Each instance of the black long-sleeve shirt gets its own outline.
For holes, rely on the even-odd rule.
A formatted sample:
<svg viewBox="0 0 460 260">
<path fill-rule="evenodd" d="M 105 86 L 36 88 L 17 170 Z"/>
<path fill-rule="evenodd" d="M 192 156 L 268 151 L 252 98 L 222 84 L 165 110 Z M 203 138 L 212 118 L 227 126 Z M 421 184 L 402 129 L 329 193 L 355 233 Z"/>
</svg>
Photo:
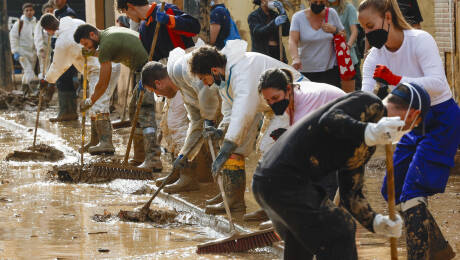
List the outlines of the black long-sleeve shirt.
<svg viewBox="0 0 460 260">
<path fill-rule="evenodd" d="M 358 91 L 340 98 L 320 108 L 299 121 L 282 135 L 273 146 L 265 155 L 259 165 L 255 174 L 261 176 L 283 176 L 287 180 L 292 179 L 293 183 L 297 180 L 318 181 L 333 171 L 339 170 L 339 185 L 342 205 L 364 226 L 372 231 L 375 212 L 372 210 L 362 192 L 364 172 L 364 166 L 375 151 L 375 146 L 371 147 L 367 146 L 364 141 L 364 133 L 368 122 L 377 122 L 385 115 L 385 109 L 380 99 L 372 94 Z"/>
</svg>

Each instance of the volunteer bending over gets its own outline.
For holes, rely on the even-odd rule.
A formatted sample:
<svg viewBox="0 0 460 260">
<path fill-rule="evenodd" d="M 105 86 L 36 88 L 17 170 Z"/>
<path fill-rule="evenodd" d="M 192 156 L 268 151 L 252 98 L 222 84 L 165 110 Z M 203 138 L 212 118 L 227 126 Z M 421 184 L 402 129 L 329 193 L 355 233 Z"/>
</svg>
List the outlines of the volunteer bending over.
<svg viewBox="0 0 460 260">
<path fill-rule="evenodd" d="M 454 159 L 460 140 L 460 109 L 453 99 L 447 80 L 437 45 L 431 35 L 424 31 L 413 29 L 404 19 L 395 0 L 367 0 L 362 2 L 359 8 L 359 20 L 365 31 L 369 44 L 373 46 L 363 66 L 363 90 L 372 92 L 376 83 L 376 79 L 381 82 L 386 82 L 391 88 L 401 82 L 414 82 L 422 87 L 429 93 L 431 100 L 431 107 L 428 113 L 426 122 L 405 135 L 398 144 L 394 153 L 394 159 L 396 202 L 399 206 L 405 221 L 408 259 L 451 259 L 454 255 L 452 249 L 444 238 L 432 215 L 427 208 L 427 197 L 444 191 L 448 180 L 450 169 L 454 164 Z M 386 189 L 386 181 L 384 180 L 382 190 L 383 197 L 387 198 Z M 385 94 L 383 90 L 379 94 Z"/>
</svg>

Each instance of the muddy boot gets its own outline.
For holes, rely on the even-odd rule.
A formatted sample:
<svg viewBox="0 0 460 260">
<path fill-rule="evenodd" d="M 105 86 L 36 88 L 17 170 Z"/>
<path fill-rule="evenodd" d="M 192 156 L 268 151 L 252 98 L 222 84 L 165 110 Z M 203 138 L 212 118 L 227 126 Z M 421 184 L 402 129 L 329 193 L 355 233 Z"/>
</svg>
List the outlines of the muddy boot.
<svg viewBox="0 0 460 260">
<path fill-rule="evenodd" d="M 425 202 L 421 202 L 411 203 L 418 198 L 415 198 L 402 204 L 402 208 L 403 212 L 401 212 L 404 221 L 406 232 L 407 255 L 409 260 L 423 259 L 444 260 L 454 259 L 455 255 L 451 247 L 444 237 L 436 222 L 427 208 Z M 403 206 L 409 204 L 413 204 L 407 208 Z"/>
<path fill-rule="evenodd" d="M 56 88 L 54 84 L 49 84 L 48 87 L 45 88 L 43 95 L 43 103 L 46 105 L 48 105 L 51 101 L 53 97 L 54 93 L 56 90 Z"/>
<path fill-rule="evenodd" d="M 269 219 L 267 215 L 263 209 L 260 209 L 253 212 L 249 213 L 248 213 L 243 216 L 243 220 L 246 221 L 266 221 Z"/>
<path fill-rule="evenodd" d="M 205 201 L 206 206 L 207 205 L 211 205 L 219 203 L 223 201 L 222 198 L 221 193 L 218 193 L 217 195 L 212 198 Z"/>
<path fill-rule="evenodd" d="M 244 157 L 237 155 L 233 154 L 227 161 L 222 168 L 222 174 L 224 190 L 226 197 L 227 201 L 232 212 L 240 212 L 245 210 L 245 206 L 244 195 L 246 183 L 245 180 L 245 164 Z M 222 201 L 221 203 L 206 206 L 205 211 L 208 214 L 218 214 L 225 213 L 224 203 Z"/>
<path fill-rule="evenodd" d="M 134 153 L 133 158 L 128 161 L 129 164 L 133 166 L 137 166 L 141 164 L 142 164 L 145 159 L 144 142 L 143 138 L 142 129 L 138 128 L 136 128 L 134 133 L 133 140 L 133 149 Z"/>
<path fill-rule="evenodd" d="M 88 152 L 88 149 L 91 147 L 96 146 L 99 142 L 96 126 L 96 119 L 95 117 L 91 117 L 91 134 L 89 143 L 87 143 L 84 147 L 84 152 Z"/>
<path fill-rule="evenodd" d="M 196 163 L 194 166 L 193 162 L 188 164 L 186 164 L 188 165 L 184 168 L 180 170 L 180 176 L 178 180 L 174 183 L 166 186 L 163 190 L 167 193 L 175 193 L 193 191 L 199 190 L 199 186 L 198 182 L 196 178 L 197 178 L 195 171 L 196 167 Z"/>
<path fill-rule="evenodd" d="M 59 112 L 57 117 L 55 118 L 50 118 L 49 121 L 52 122 L 58 122 L 67 121 L 78 120 L 77 107 L 76 95 L 74 91 L 70 92 L 58 91 L 59 108 Z"/>
<path fill-rule="evenodd" d="M 144 162 L 137 167 L 151 170 L 154 172 L 162 172 L 162 163 L 160 158 L 161 152 L 160 148 L 156 142 L 156 133 L 155 128 L 150 127 L 143 129 L 143 131 L 145 158 Z"/>
<path fill-rule="evenodd" d="M 259 224 L 259 230 L 263 230 L 273 227 L 273 224 L 271 220 L 267 220 L 269 221 L 261 222 L 263 223 Z"/>
<path fill-rule="evenodd" d="M 179 174 L 179 170 L 174 170 L 174 172 L 173 174 L 167 182 L 166 185 L 172 184 L 176 182 L 179 178 L 180 172 Z M 160 187 L 165 180 L 166 180 L 167 176 L 159 178 L 158 178 L 155 183 L 156 186 L 159 187 Z"/>
<path fill-rule="evenodd" d="M 88 149 L 88 150 L 91 155 L 104 154 L 114 154 L 115 150 L 115 149 L 112 142 L 112 127 L 108 114 L 98 114 L 98 119 L 97 117 L 96 123 L 97 133 L 99 137 L 99 144 L 95 146 Z"/>
</svg>

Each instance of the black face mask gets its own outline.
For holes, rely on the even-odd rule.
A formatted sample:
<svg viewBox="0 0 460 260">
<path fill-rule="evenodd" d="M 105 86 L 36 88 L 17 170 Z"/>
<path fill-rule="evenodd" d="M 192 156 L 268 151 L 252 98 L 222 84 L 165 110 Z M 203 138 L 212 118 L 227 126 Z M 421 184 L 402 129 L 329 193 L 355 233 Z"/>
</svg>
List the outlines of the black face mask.
<svg viewBox="0 0 460 260">
<path fill-rule="evenodd" d="M 310 7 L 312 12 L 315 14 L 318 14 L 322 12 L 325 7 L 325 6 L 322 2 L 321 4 L 311 3 Z"/>
<path fill-rule="evenodd" d="M 224 79 L 222 75 L 220 74 L 219 73 L 216 77 L 216 75 L 212 73 L 213 79 L 214 79 L 214 83 L 218 86 L 220 86 L 220 85 Z"/>
<path fill-rule="evenodd" d="M 288 106 L 289 106 L 289 101 L 288 99 L 284 99 L 282 100 L 277 102 L 270 105 L 276 116 L 277 115 L 283 115 L 283 114 Z"/>
<path fill-rule="evenodd" d="M 381 29 L 377 29 L 370 32 L 366 33 L 366 38 L 367 38 L 370 45 L 379 49 L 383 47 L 383 45 L 387 42 L 389 33 L 390 25 L 388 25 L 388 31 L 384 30 L 383 27 L 383 20 L 382 24 L 382 28 Z"/>
</svg>

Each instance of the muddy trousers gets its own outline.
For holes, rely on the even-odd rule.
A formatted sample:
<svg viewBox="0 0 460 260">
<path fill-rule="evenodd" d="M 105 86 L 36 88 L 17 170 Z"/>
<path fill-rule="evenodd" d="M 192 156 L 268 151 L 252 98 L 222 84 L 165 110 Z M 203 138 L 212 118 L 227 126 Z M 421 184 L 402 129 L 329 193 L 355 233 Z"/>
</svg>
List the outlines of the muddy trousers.
<svg viewBox="0 0 460 260">
<path fill-rule="evenodd" d="M 423 259 L 438 260 L 445 260 L 452 259 L 455 255 L 452 250 L 452 249 L 444 237 L 436 222 L 424 203 L 421 203 L 400 213 L 404 219 L 406 233 L 407 255 L 409 260 L 419 260 Z"/>
<path fill-rule="evenodd" d="M 256 173 L 253 178 L 252 187 L 255 199 L 264 210 L 272 221 L 276 230 L 283 239 L 285 243 L 284 259 L 313 259 L 314 254 L 318 260 L 357 260 L 357 253 L 355 239 L 356 225 L 351 215 L 345 210 L 334 205 L 328 198 L 323 188 L 311 182 L 297 179 L 286 180 L 287 177 L 266 177 L 260 176 Z"/>
</svg>

